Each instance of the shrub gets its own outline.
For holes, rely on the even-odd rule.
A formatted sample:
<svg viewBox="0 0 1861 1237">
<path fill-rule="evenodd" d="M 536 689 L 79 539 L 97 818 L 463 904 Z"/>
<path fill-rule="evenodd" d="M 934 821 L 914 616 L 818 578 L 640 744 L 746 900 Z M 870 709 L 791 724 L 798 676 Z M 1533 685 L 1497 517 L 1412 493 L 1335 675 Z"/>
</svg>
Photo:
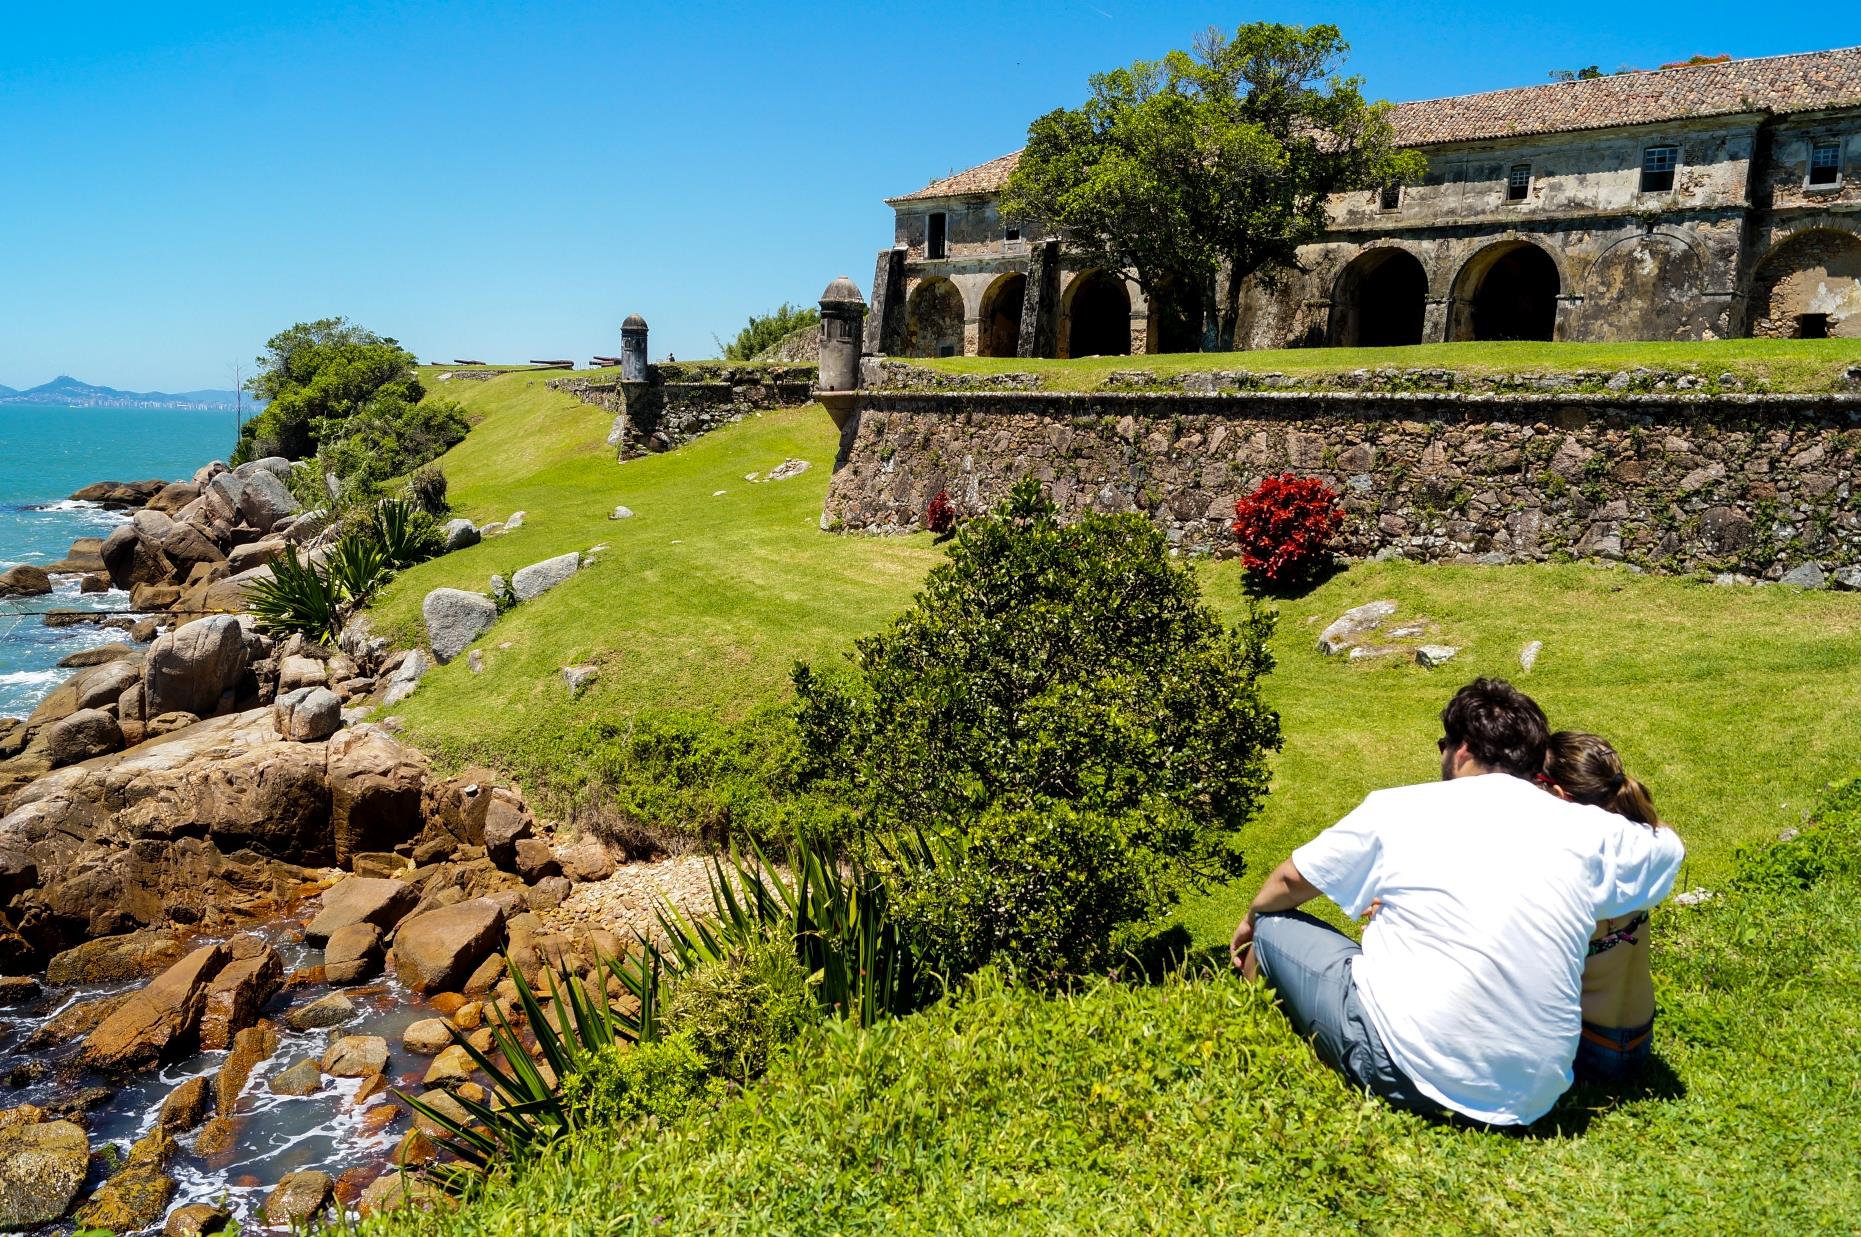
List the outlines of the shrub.
<svg viewBox="0 0 1861 1237">
<path fill-rule="evenodd" d="M 1300 478 L 1288 473 L 1266 478 L 1250 495 L 1238 501 L 1232 530 L 1240 544 L 1244 568 L 1272 583 L 1288 583 L 1308 578 L 1329 562 L 1331 541 L 1343 523 L 1337 493 L 1314 478 Z"/>
<path fill-rule="evenodd" d="M 429 515 L 438 516 L 445 514 L 450 510 L 447 498 L 448 482 L 443 470 L 436 466 L 422 466 L 414 471 L 407 483 L 407 497 Z"/>
<path fill-rule="evenodd" d="M 443 530 L 431 515 L 407 499 L 387 499 L 377 503 L 371 511 L 368 524 L 368 534 L 380 548 L 383 556 L 392 569 L 398 571 L 436 556 L 444 547 Z"/>
<path fill-rule="evenodd" d="M 934 864 L 904 862 L 887 871 L 897 890 L 896 914 L 925 957 L 946 974 L 964 974 L 998 960 L 1040 983 L 1102 971 L 1112 959 L 1114 934 L 1123 925 L 1147 922 L 1165 907 L 1179 883 L 1155 862 L 1158 853 L 1193 841 L 1178 812 L 1162 822 L 1138 813 L 1116 818 L 1065 803 L 1040 803 L 1024 809 L 997 804 L 984 812 L 965 837 L 954 838 Z M 1172 828 L 1182 836 L 1165 841 Z"/>
<path fill-rule="evenodd" d="M 948 495 L 947 490 L 940 490 L 928 503 L 924 516 L 924 524 L 927 530 L 940 536 L 950 533 L 956 524 L 956 510 Z"/>
<path fill-rule="evenodd" d="M 708 1062 L 691 1035 L 673 1034 L 659 1040 L 630 1046 L 615 1043 L 594 1051 L 560 1081 L 559 1098 L 575 1129 L 590 1129 L 631 1124 L 644 1119 L 670 1120 L 680 1114 L 705 1092 L 709 1077 Z"/>
<path fill-rule="evenodd" d="M 324 569 L 329 581 L 345 600 L 357 604 L 366 604 L 393 575 L 393 570 L 379 542 L 366 530 L 351 529 L 343 534 L 331 549 Z"/>
<path fill-rule="evenodd" d="M 914 607 L 885 632 L 856 642 L 851 681 L 829 680 L 804 665 L 797 668 L 798 715 L 809 774 L 844 784 L 879 836 L 916 829 L 928 836 L 965 834 L 994 804 L 1017 810 L 1060 801 L 1114 820 L 1135 813 L 1162 819 L 1178 812 L 1185 828 L 1158 835 L 1145 865 L 1187 884 L 1239 872 L 1238 829 L 1254 814 L 1267 790 L 1266 754 L 1280 745 L 1278 717 L 1261 699 L 1259 684 L 1273 664 L 1266 645 L 1273 618 L 1254 607 L 1238 627 L 1228 630 L 1200 600 L 1193 574 L 1170 558 L 1164 537 L 1142 516 L 1093 514 L 1064 526 L 1036 484 L 1024 481 L 994 513 L 962 524 L 947 562 L 932 570 Z"/>
<path fill-rule="evenodd" d="M 700 965 L 679 979 L 665 1010 L 664 1021 L 692 1044 L 707 1066 L 718 1075 L 742 1082 L 761 1075 L 775 1052 L 795 1039 L 806 1026 L 821 1016 L 791 942 L 761 940 L 739 947 L 724 958 Z"/>
<path fill-rule="evenodd" d="M 375 399 L 340 424 L 326 429 L 320 439 L 319 464 L 322 470 L 336 476 L 345 488 L 368 494 L 378 492 L 390 479 L 412 472 L 463 440 L 471 427 L 463 408 L 455 401 L 443 399 L 412 400 L 388 396 Z"/>
<path fill-rule="evenodd" d="M 751 315 L 746 326 L 728 343 L 717 340 L 722 360 L 749 361 L 800 331 L 819 326 L 820 318 L 818 308 L 801 308 L 785 303 L 767 315 Z"/>
</svg>

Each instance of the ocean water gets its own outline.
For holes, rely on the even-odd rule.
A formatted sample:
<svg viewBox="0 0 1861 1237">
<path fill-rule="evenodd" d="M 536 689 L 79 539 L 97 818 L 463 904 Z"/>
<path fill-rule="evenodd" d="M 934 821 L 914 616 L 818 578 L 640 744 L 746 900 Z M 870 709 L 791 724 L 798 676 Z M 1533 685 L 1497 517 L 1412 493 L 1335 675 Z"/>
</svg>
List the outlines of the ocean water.
<svg viewBox="0 0 1861 1237">
<path fill-rule="evenodd" d="M 67 500 L 74 491 L 99 480 L 185 479 L 206 461 L 227 456 L 235 437 L 234 415 L 223 412 L 0 405 L 0 571 L 19 563 L 45 564 L 62 559 L 78 536 L 105 536 L 124 516 Z M 54 597 L 0 599 L 0 717 L 24 716 L 70 672 L 56 669 L 56 662 L 77 649 L 123 639 L 123 633 L 89 626 L 54 629 L 43 626 L 41 616 L 52 608 L 125 609 L 129 599 L 121 591 L 79 597 L 76 577 L 60 580 Z"/>
</svg>

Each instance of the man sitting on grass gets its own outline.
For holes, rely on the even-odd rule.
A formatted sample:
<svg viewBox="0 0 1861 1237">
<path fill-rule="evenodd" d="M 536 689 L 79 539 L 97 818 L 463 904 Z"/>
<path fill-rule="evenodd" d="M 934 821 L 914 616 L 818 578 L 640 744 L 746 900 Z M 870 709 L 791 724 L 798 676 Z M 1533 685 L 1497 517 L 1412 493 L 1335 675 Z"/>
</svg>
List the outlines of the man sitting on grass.
<svg viewBox="0 0 1861 1237">
<path fill-rule="evenodd" d="M 1618 815 L 1558 798 L 1534 784 L 1544 765 L 1549 726 L 1539 706 L 1504 680 L 1479 679 L 1461 690 L 1442 713 L 1442 781 L 1374 792 L 1350 815 L 1297 850 L 1271 874 L 1233 936 L 1234 965 L 1274 987 L 1292 1024 L 1346 1078 L 1404 1108 L 1437 1115 L 1442 1109 L 1500 1126 L 1529 1123 L 1546 1113 L 1570 1084 L 1580 1030 L 1583 963 L 1596 921 L 1652 907 L 1670 892 L 1684 849 L 1671 828 L 1656 832 Z M 1353 918 L 1374 912 L 1360 946 L 1344 933 L 1295 908 L 1323 893 Z"/>
</svg>

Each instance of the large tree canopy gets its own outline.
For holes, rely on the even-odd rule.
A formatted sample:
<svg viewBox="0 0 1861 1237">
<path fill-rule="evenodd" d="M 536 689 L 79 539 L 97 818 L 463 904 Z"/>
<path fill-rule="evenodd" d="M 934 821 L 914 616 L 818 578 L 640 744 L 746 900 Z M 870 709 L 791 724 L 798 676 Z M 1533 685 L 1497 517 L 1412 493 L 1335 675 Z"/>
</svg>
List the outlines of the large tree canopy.
<svg viewBox="0 0 1861 1237">
<path fill-rule="evenodd" d="M 1269 280 L 1297 264 L 1296 250 L 1324 232 L 1326 198 L 1337 192 L 1417 179 L 1424 166 L 1419 154 L 1395 148 L 1387 104 L 1366 102 L 1359 79 L 1336 76 L 1348 47 L 1336 27 L 1251 23 L 1229 37 L 1212 29 L 1197 40 L 1194 53 L 1180 51 L 1090 78 L 1091 97 L 1080 109 L 1057 109 L 1033 122 L 1021 160 L 1004 192 L 1003 213 L 1062 232 L 1075 257 L 1133 273 L 1151 297 L 1172 288 L 1202 310 L 1206 347 L 1233 347 L 1243 282 L 1252 275 Z"/>
<path fill-rule="evenodd" d="M 384 337 L 339 317 L 298 324 L 270 338 L 249 389 L 270 404 L 245 427 L 235 455 L 240 459 L 273 454 L 296 459 L 314 454 L 321 443 L 342 437 L 347 420 L 368 409 L 416 404 L 424 393 L 416 375 L 414 356 L 391 338 Z"/>
</svg>

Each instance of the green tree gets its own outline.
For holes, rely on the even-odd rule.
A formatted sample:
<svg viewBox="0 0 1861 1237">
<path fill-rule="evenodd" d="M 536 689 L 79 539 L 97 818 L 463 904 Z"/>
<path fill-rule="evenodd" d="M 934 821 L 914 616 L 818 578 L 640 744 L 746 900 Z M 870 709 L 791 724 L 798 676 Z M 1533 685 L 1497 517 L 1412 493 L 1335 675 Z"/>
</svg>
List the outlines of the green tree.
<svg viewBox="0 0 1861 1237">
<path fill-rule="evenodd" d="M 1077 259 L 1131 272 L 1153 298 L 1172 289 L 1201 310 L 1207 347 L 1232 348 L 1244 282 L 1251 277 L 1267 282 L 1296 265 L 1296 251 L 1325 232 L 1327 198 L 1334 193 L 1418 179 L 1425 165 L 1419 154 L 1396 148 L 1386 103 L 1365 101 L 1359 78 L 1336 75 L 1348 47 L 1336 27 L 1250 23 L 1229 37 L 1212 28 L 1198 39 L 1193 53 L 1179 51 L 1090 78 L 1091 97 L 1078 109 L 1058 109 L 1034 121 L 1021 159 L 1004 192 L 1003 213 L 1062 232 Z"/>
<path fill-rule="evenodd" d="M 717 340 L 722 359 L 734 361 L 751 360 L 801 330 L 818 327 L 820 316 L 817 308 L 800 308 L 785 302 L 770 314 L 751 316 L 746 324 L 729 343 Z"/>
<path fill-rule="evenodd" d="M 416 404 L 425 394 L 416 376 L 414 356 L 392 338 L 384 337 L 339 317 L 298 324 L 271 337 L 248 386 L 254 395 L 269 401 L 266 409 L 245 425 L 235 452 L 235 462 L 274 454 L 296 459 L 312 456 L 323 442 L 339 440 L 350 417 L 382 403 Z"/>
</svg>

